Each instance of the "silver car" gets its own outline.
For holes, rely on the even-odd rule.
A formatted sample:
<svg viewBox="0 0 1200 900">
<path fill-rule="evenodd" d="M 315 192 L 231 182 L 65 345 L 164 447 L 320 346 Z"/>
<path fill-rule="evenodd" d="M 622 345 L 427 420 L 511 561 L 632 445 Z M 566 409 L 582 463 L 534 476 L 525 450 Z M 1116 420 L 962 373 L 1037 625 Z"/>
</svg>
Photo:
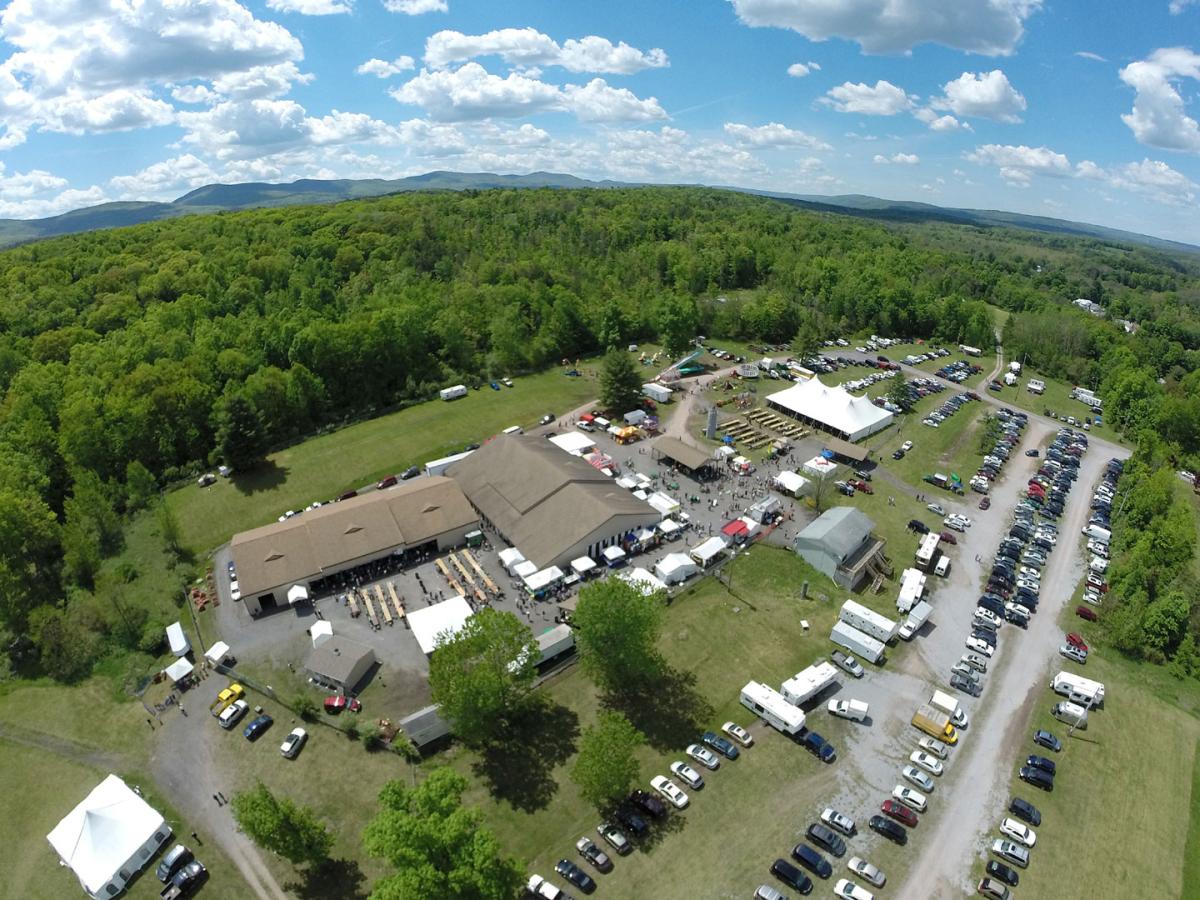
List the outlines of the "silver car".
<svg viewBox="0 0 1200 900">
<path fill-rule="evenodd" d="M 981 673 L 986 673 L 988 665 L 985 658 L 976 653 L 968 652 L 961 657 L 961 661 L 972 668 Z"/>
<path fill-rule="evenodd" d="M 934 789 L 934 783 L 931 777 L 926 773 L 920 769 L 912 765 L 903 766 L 901 773 L 904 778 L 927 793 L 932 793 Z"/>
<path fill-rule="evenodd" d="M 688 756 L 701 765 L 710 770 L 715 770 L 719 768 L 720 762 L 716 755 L 708 749 L 698 744 L 692 744 L 687 747 L 685 752 Z"/>
<path fill-rule="evenodd" d="M 1086 664 L 1087 660 L 1088 654 L 1078 648 L 1065 643 L 1059 649 L 1060 655 L 1070 660 L 1080 664 Z"/>
</svg>

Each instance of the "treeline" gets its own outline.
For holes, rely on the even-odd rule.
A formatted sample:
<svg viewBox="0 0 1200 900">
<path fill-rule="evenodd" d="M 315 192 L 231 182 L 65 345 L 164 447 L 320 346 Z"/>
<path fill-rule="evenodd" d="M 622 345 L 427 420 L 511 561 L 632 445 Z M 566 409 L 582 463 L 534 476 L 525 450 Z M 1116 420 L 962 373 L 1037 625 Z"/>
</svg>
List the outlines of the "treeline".
<svg viewBox="0 0 1200 900">
<path fill-rule="evenodd" d="M 847 218 L 799 211 L 765 198 L 701 189 L 656 188 L 603 191 L 498 191 L 411 195 L 342 204 L 194 217 L 40 242 L 0 254 L 0 628 L 31 637 L 46 660 L 78 636 L 117 635 L 128 645 L 150 640 L 130 617 L 114 613 L 109 602 L 79 603 L 104 556 L 120 548 L 122 516 L 152 501 L 158 486 L 216 462 L 249 466 L 270 448 L 320 427 L 432 395 L 438 386 L 528 371 L 632 341 L 658 338 L 677 351 L 696 334 L 782 343 L 862 329 L 987 345 L 992 329 L 987 303 L 1013 310 L 1037 310 L 1068 298 L 1043 280 L 1056 269 L 1070 271 L 1071 286 L 1085 276 L 1068 243 L 1046 247 L 999 243 L 984 254 L 986 235 L 968 228 L 962 249 L 950 242 Z M 1156 287 L 1196 291 L 1196 272 L 1152 256 L 1139 257 Z M 1176 336 L 1190 354 L 1193 319 L 1180 313 Z M 1140 356 L 1138 339 L 1112 341 Z M 1186 352 L 1179 366 L 1196 369 Z"/>
</svg>

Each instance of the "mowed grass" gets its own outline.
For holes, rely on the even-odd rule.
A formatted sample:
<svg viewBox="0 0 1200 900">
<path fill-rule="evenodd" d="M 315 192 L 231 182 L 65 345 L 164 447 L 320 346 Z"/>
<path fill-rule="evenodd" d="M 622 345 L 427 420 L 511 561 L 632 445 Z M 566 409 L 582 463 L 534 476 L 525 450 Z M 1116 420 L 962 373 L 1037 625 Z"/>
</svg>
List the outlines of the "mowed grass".
<svg viewBox="0 0 1200 900">
<path fill-rule="evenodd" d="M 1086 416 L 1094 416 L 1090 408 L 1085 404 L 1070 397 L 1073 386 L 1045 375 L 1029 366 L 1025 366 L 1017 384 L 1011 387 L 1005 386 L 1001 392 L 989 392 L 992 396 L 1005 404 L 1042 415 L 1048 410 L 1054 412 L 1066 425 L 1065 418 L 1073 415 L 1080 424 Z M 1104 421 L 1104 425 L 1091 424 L 1090 433 L 1111 441 L 1124 445 L 1128 444 L 1109 423 L 1102 410 L 1100 414 Z M 1031 377 L 1045 381 L 1045 392 L 1041 395 L 1032 394 L 1026 388 Z"/>
<path fill-rule="evenodd" d="M 566 377 L 561 369 L 514 379 L 514 387 L 495 392 L 486 386 L 453 403 L 434 400 L 310 439 L 270 455 L 265 464 L 237 478 L 220 480 L 205 490 L 190 482 L 168 494 L 167 501 L 179 521 L 183 543 L 196 554 L 204 553 L 228 540 L 235 533 L 270 522 L 289 509 L 301 509 L 316 500 L 325 501 L 393 473 L 460 451 L 468 443 L 481 442 L 511 425 L 531 427 L 546 413 L 564 414 L 596 397 L 598 362 L 589 361 L 581 367 L 584 377 Z"/>
<path fill-rule="evenodd" d="M 1106 684 L 1105 706 L 1089 715 L 1089 727 L 1068 738 L 1066 726 L 1053 719 L 1049 709 L 1063 698 L 1044 687 L 1032 711 L 1012 770 L 1011 793 L 1026 798 L 1041 810 L 1043 818 L 1029 868 L 1020 872 L 1020 898 L 1074 898 L 1166 896 L 1195 897 L 1200 888 L 1193 841 L 1198 832 L 1197 755 L 1200 721 L 1177 705 L 1183 693 L 1191 696 L 1186 705 L 1194 707 L 1200 685 L 1179 683 L 1162 669 L 1111 658 L 1111 651 L 1094 652 L 1085 667 L 1054 664 L 1050 672 L 1069 669 Z M 1053 758 L 1058 768 L 1054 790 L 1047 794 L 1018 780 L 1017 771 L 1031 752 Z M 1035 746 L 1029 736 L 1035 728 L 1047 728 L 1064 742 L 1062 752 L 1055 754 Z M 983 863 L 975 866 L 975 877 L 982 877 Z"/>
</svg>

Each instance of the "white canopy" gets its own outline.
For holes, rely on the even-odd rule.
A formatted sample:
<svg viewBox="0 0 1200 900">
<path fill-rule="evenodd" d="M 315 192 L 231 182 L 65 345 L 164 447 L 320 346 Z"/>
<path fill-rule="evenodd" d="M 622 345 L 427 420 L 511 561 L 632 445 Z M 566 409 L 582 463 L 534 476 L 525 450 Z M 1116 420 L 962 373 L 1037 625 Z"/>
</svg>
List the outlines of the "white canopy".
<svg viewBox="0 0 1200 900">
<path fill-rule="evenodd" d="M 736 454 L 736 450 L 732 447 L 728 445 L 721 445 L 714 452 L 715 457 L 720 458 L 732 456 Z"/>
<path fill-rule="evenodd" d="M 794 472 L 785 470 L 778 473 L 774 480 L 777 487 L 784 492 L 796 496 L 800 496 L 809 482 L 809 480 Z"/>
<path fill-rule="evenodd" d="M 823 478 L 831 474 L 836 470 L 837 466 L 834 462 L 821 456 L 816 456 L 804 464 L 802 468 L 804 472 L 816 478 Z"/>
<path fill-rule="evenodd" d="M 332 637 L 334 633 L 332 624 L 327 620 L 318 620 L 310 629 L 311 640 L 314 648 L 319 646 Z"/>
<path fill-rule="evenodd" d="M 668 589 L 666 583 L 644 568 L 637 567 L 621 573 L 618 577 L 640 590 L 643 594 L 648 595 L 658 591 L 664 591 Z"/>
<path fill-rule="evenodd" d="M 534 573 L 524 579 L 525 586 L 531 592 L 535 593 L 555 584 L 563 579 L 564 574 L 558 566 L 552 566 Z"/>
<path fill-rule="evenodd" d="M 428 607 L 415 609 L 407 614 L 407 619 L 422 651 L 427 655 L 435 650 L 439 637 L 444 634 L 453 635 L 462 629 L 472 614 L 470 606 L 464 597 L 459 595 Z"/>
<path fill-rule="evenodd" d="M 206 658 L 215 665 L 218 665 L 230 651 L 229 645 L 223 641 L 218 641 L 209 648 L 205 654 Z"/>
<path fill-rule="evenodd" d="M 574 572 L 582 577 L 597 567 L 597 563 L 589 556 L 583 556 L 574 560 L 570 563 L 570 567 Z"/>
<path fill-rule="evenodd" d="M 728 548 L 724 539 L 714 535 L 690 551 L 690 557 L 703 567 L 707 567 L 711 562 L 717 558 Z"/>
<path fill-rule="evenodd" d="M 519 563 L 526 559 L 521 552 L 514 547 L 508 547 L 500 551 L 498 555 L 501 564 L 511 575 L 514 571 L 514 567 Z"/>
<path fill-rule="evenodd" d="M 515 564 L 512 570 L 512 574 L 518 578 L 525 579 L 532 575 L 538 571 L 536 564 L 531 561 L 523 560 Z"/>
<path fill-rule="evenodd" d="M 174 682 L 177 683 L 190 674 L 193 670 L 193 664 L 185 658 L 178 659 L 164 670 L 165 674 Z"/>
<path fill-rule="evenodd" d="M 602 551 L 602 555 L 606 562 L 613 563 L 622 560 L 626 557 L 625 551 L 618 546 L 614 545 L 606 548 Z"/>
<path fill-rule="evenodd" d="M 877 406 L 865 396 L 855 397 L 840 386 L 826 386 L 816 376 L 768 396 L 768 404 L 821 424 L 831 431 L 842 434 L 847 440 L 856 441 L 887 427 L 893 419 L 893 414 Z"/>
<path fill-rule="evenodd" d="M 641 500 L 649 501 L 650 494 L 645 490 L 640 488 L 632 492 L 634 493 L 632 495 Z"/>
<path fill-rule="evenodd" d="M 655 565 L 655 574 L 667 584 L 675 584 L 685 580 L 698 572 L 698 566 L 686 553 L 670 553 Z"/>
<path fill-rule="evenodd" d="M 595 441 L 584 432 L 576 430 L 549 437 L 551 443 L 568 453 L 575 456 L 581 456 L 594 450 L 596 446 Z"/>
<path fill-rule="evenodd" d="M 166 630 L 166 634 L 171 652 L 178 657 L 185 656 L 191 649 L 190 644 L 182 628 L 181 623 L 177 621 L 167 626 Z"/>
<path fill-rule="evenodd" d="M 627 474 L 617 478 L 616 483 L 621 488 L 632 491 L 640 486 L 639 481 L 631 475 Z"/>
<path fill-rule="evenodd" d="M 657 526 L 659 531 L 665 536 L 669 537 L 681 531 L 682 526 L 672 519 L 666 518 Z"/>
<path fill-rule="evenodd" d="M 681 508 L 681 503 L 663 492 L 655 492 L 647 497 L 647 502 L 657 511 L 665 517 L 673 514 Z"/>
<path fill-rule="evenodd" d="M 47 838 L 65 865 L 73 871 L 85 890 L 92 896 L 101 895 L 107 885 L 115 881 L 119 891 L 128 879 L 118 877 L 121 870 L 138 871 L 149 858 L 137 859 L 140 850 L 147 845 L 155 846 L 162 841 L 155 838 L 162 828 L 163 840 L 170 832 L 162 817 L 116 775 L 110 774 L 50 832 Z"/>
<path fill-rule="evenodd" d="M 294 605 L 309 599 L 309 594 L 306 587 L 297 583 L 289 589 L 287 594 L 287 598 L 290 605 Z"/>
</svg>

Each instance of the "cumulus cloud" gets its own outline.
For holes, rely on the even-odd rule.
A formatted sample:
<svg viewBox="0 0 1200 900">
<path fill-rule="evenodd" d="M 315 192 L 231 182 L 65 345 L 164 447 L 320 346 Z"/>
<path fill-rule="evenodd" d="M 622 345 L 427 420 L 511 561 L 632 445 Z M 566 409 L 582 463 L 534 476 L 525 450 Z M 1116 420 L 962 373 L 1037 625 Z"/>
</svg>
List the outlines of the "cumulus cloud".
<svg viewBox="0 0 1200 900">
<path fill-rule="evenodd" d="M 1175 83 L 1181 78 L 1200 79 L 1200 55 L 1184 47 L 1156 49 L 1147 59 L 1134 62 L 1119 71 L 1120 79 L 1136 91 L 1131 112 L 1121 117 L 1139 142 L 1149 146 L 1200 154 L 1200 122 L 1186 114 L 1184 100 Z"/>
<path fill-rule="evenodd" d="M 1086 160 L 1078 164 L 1075 171 L 1079 177 L 1100 181 L 1112 187 L 1147 195 L 1160 202 L 1172 205 L 1190 205 L 1196 203 L 1198 187 L 1192 180 L 1163 162 L 1146 158 L 1139 162 L 1133 162 L 1108 168 L 1104 168 Z"/>
<path fill-rule="evenodd" d="M 583 121 L 645 121 L 667 118 L 656 98 L 641 99 L 626 89 L 613 88 L 597 77 L 583 86 L 571 84 L 560 87 L 515 71 L 503 77 L 489 73 L 477 63 L 470 62 L 455 70 L 422 70 L 416 77 L 390 92 L 397 101 L 422 107 L 432 119 L 443 121 L 458 121 L 517 117 L 552 111 L 570 111 Z"/>
<path fill-rule="evenodd" d="M 327 116 L 311 117 L 301 105 L 291 100 L 275 99 L 255 99 L 247 101 L 223 101 L 202 112 L 179 112 L 178 119 L 187 131 L 182 141 L 218 159 L 242 158 L 272 154 L 302 146 L 321 146 L 368 142 L 387 142 L 395 139 L 395 129 L 383 122 L 361 113 L 333 111 Z"/>
<path fill-rule="evenodd" d="M 874 164 L 886 164 L 915 165 L 919 164 L 920 160 L 919 156 L 915 154 L 909 154 L 901 152 L 897 152 L 890 157 L 880 154 L 876 154 L 873 158 Z"/>
<path fill-rule="evenodd" d="M 219 175 L 205 162 L 189 153 L 155 163 L 131 175 L 116 176 L 110 179 L 109 184 L 120 199 L 146 199 L 169 200 L 196 188 L 219 180 Z"/>
<path fill-rule="evenodd" d="M 1200 0 L 1171 0 L 1169 7 L 1169 12 L 1173 15 L 1179 15 L 1183 13 L 1188 6 L 1200 4 Z"/>
<path fill-rule="evenodd" d="M 13 218 L 35 218 L 55 215 L 73 209 L 102 202 L 107 198 L 99 187 L 94 186 L 85 190 L 71 189 L 67 180 L 44 170 L 36 169 L 25 172 L 7 173 L 4 164 L 0 161 L 0 217 Z"/>
<path fill-rule="evenodd" d="M 838 0 L 730 0 L 739 19 L 748 26 L 786 28 L 797 32 L 814 41 L 841 38 L 858 42 L 866 53 L 885 54 L 906 52 L 923 43 L 935 43 L 960 50 L 987 55 L 1010 55 L 1023 35 L 1025 21 L 1041 8 L 1041 0 Z"/>
<path fill-rule="evenodd" d="M 725 123 L 724 130 L 736 143 L 745 146 L 768 148 L 801 147 L 816 150 L 832 150 L 830 145 L 804 132 L 789 128 L 779 123 L 773 122 L 766 125 L 756 127 L 738 123 Z"/>
<path fill-rule="evenodd" d="M 839 112 L 887 116 L 909 111 L 913 108 L 914 98 L 906 94 L 904 90 L 885 80 L 880 80 L 873 86 L 863 83 L 846 82 L 829 90 L 820 102 L 827 104 Z"/>
<path fill-rule="evenodd" d="M 293 12 L 308 15 L 318 16 L 348 13 L 352 12 L 353 0 L 266 0 L 267 7 L 273 10 L 281 12 Z"/>
<path fill-rule="evenodd" d="M 965 155 L 966 159 L 982 165 L 992 165 L 998 167 L 1001 175 L 1011 184 L 1027 187 L 1035 174 L 1056 177 L 1069 177 L 1073 171 L 1068 157 L 1043 146 L 1038 147 L 986 144 Z"/>
<path fill-rule="evenodd" d="M 387 78 L 408 70 L 415 68 L 415 61 L 411 56 L 403 55 L 391 61 L 387 61 L 376 58 L 370 59 L 358 66 L 355 70 L 357 74 L 372 75 L 379 78 Z"/>
<path fill-rule="evenodd" d="M 946 83 L 943 87 L 944 95 L 931 101 L 932 108 L 943 110 L 949 110 L 958 116 L 987 118 L 1008 123 L 1017 123 L 1021 121 L 1020 114 L 1027 108 L 1026 100 L 1011 84 L 1005 74 L 999 68 L 986 73 L 962 73 L 959 78 Z"/>
<path fill-rule="evenodd" d="M 446 0 L 383 0 L 384 8 L 390 12 L 404 14 L 412 16 L 435 12 L 448 12 L 448 5 Z"/>
<path fill-rule="evenodd" d="M 792 77 L 801 78 L 808 76 L 813 71 L 818 71 L 822 68 L 818 63 L 814 62 L 802 63 L 797 62 L 789 66 L 787 70 L 787 74 Z"/>
<path fill-rule="evenodd" d="M 623 42 L 614 45 L 609 39 L 593 35 L 568 40 L 561 45 L 549 36 L 530 27 L 501 29 L 478 35 L 468 35 L 452 30 L 443 30 L 429 37 L 425 49 L 425 63 L 433 68 L 441 68 L 483 56 L 498 56 L 507 64 L 523 67 L 558 66 L 573 72 L 594 72 L 618 74 L 631 74 L 645 69 L 666 67 L 669 63 L 666 52 L 658 48 L 642 51 Z"/>
</svg>

